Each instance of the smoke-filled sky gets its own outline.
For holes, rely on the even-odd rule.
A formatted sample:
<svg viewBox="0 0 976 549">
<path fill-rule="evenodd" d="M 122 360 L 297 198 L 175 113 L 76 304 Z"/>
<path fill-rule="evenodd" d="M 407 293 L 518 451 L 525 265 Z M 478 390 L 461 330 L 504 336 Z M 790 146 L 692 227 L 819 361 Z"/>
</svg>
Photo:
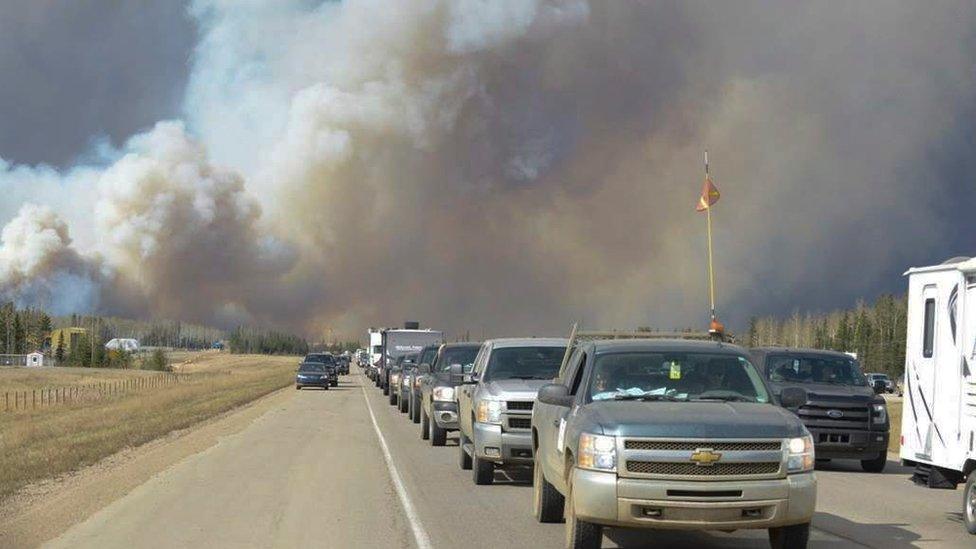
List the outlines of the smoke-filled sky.
<svg viewBox="0 0 976 549">
<path fill-rule="evenodd" d="M 366 325 L 398 324 L 409 319 L 471 335 L 563 333 L 574 319 L 590 327 L 703 327 L 707 319 L 704 218 L 693 210 L 702 183 L 702 149 L 709 148 L 712 177 L 723 195 L 713 211 L 718 313 L 740 331 L 750 315 L 830 309 L 904 288 L 903 269 L 957 255 L 975 255 L 976 91 L 976 5 L 971 0 L 823 2 L 744 1 L 420 0 L 409 1 L 199 0 L 188 2 L 37 1 L 0 3 L 0 224 L 0 290 L 7 297 L 62 313 L 91 311 L 232 325 L 242 323 L 286 327 L 317 337 L 326 328 L 357 337 Z"/>
</svg>

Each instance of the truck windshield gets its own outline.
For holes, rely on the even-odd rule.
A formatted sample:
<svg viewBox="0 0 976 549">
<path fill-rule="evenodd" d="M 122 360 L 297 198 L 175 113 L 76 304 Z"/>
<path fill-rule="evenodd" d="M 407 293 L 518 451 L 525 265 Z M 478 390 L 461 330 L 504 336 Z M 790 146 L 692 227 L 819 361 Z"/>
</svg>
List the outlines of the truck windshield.
<svg viewBox="0 0 976 549">
<path fill-rule="evenodd" d="M 565 352 L 565 346 L 538 346 L 534 347 L 519 347 L 501 348 L 493 350 L 483 377 L 484 381 L 504 379 L 530 379 L 551 380 L 557 375 Z"/>
<path fill-rule="evenodd" d="M 767 358 L 767 370 L 769 380 L 773 382 L 786 383 L 824 383 L 859 386 L 866 386 L 867 382 L 856 361 L 852 359 L 832 356 L 800 355 L 775 355 Z"/>
<path fill-rule="evenodd" d="M 457 347 L 453 348 L 447 347 L 443 352 L 437 361 L 435 368 L 437 372 L 448 372 L 453 364 L 460 364 L 465 372 L 470 371 L 472 365 L 479 351 L 479 347 Z"/>
<path fill-rule="evenodd" d="M 768 393 L 755 367 L 745 357 L 725 354 L 649 352 L 626 352 L 598 355 L 590 381 L 589 394 L 591 400 L 741 401 L 746 402 L 769 402 Z"/>
<path fill-rule="evenodd" d="M 322 354 L 308 354 L 305 359 L 308 362 L 313 362 L 326 364 L 330 364 L 334 363 L 334 358 L 332 355 Z"/>
<path fill-rule="evenodd" d="M 301 365 L 299 371 L 304 372 L 325 372 L 325 364 L 317 362 L 307 362 L 302 364 Z"/>
</svg>

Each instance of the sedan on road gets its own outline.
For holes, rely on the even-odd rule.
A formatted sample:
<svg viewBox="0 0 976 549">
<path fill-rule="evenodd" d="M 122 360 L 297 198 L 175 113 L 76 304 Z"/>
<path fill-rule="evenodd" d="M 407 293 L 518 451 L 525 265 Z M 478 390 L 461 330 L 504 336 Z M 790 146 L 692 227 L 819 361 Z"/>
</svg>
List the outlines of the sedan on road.
<svg viewBox="0 0 976 549">
<path fill-rule="evenodd" d="M 296 391 L 306 387 L 320 387 L 326 390 L 333 384 L 334 368 L 321 362 L 302 362 L 297 370 L 295 383 Z"/>
</svg>

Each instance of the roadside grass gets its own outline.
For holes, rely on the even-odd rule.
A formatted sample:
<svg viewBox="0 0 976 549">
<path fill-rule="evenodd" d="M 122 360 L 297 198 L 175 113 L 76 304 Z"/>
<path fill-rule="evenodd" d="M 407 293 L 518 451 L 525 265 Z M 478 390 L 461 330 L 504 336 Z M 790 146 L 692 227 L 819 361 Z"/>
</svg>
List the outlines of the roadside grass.
<svg viewBox="0 0 976 549">
<path fill-rule="evenodd" d="M 190 373 L 188 381 L 147 391 L 140 391 L 94 402 L 76 403 L 42 409 L 14 412 L 0 412 L 0 500 L 29 483 L 72 471 L 95 462 L 128 447 L 134 447 L 219 414 L 291 384 L 297 358 L 223 354 L 208 359 L 208 365 Z M 137 370 L 107 370 L 85 369 L 83 375 L 95 376 L 95 381 L 106 381 L 102 376 L 153 375 Z M 39 378 L 29 376 L 3 381 L 10 384 L 39 383 L 26 389 L 54 386 L 49 370 Z"/>
<path fill-rule="evenodd" d="M 903 400 L 900 399 L 896 401 L 892 400 L 888 400 L 888 410 L 890 425 L 890 432 L 888 448 L 890 452 L 898 453 L 900 449 L 900 441 Z"/>
</svg>

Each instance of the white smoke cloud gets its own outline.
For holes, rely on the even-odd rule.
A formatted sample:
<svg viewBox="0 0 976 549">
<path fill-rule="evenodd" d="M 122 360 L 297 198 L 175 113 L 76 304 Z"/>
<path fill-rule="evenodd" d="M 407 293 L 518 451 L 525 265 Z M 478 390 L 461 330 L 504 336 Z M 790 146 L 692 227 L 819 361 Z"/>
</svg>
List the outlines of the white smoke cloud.
<svg viewBox="0 0 976 549">
<path fill-rule="evenodd" d="M 47 279 L 46 294 L 72 294 L 70 280 L 89 280 L 102 308 L 225 323 L 248 321 L 288 325 L 315 334 L 324 324 L 356 335 L 361 327 L 413 318 L 471 333 L 559 332 L 574 319 L 601 325 L 679 327 L 696 323 L 705 309 L 701 218 L 691 211 L 701 182 L 701 149 L 708 145 L 723 198 L 715 213 L 720 306 L 735 320 L 776 307 L 821 306 L 827 293 L 839 300 L 871 291 L 892 267 L 910 260 L 897 242 L 931 245 L 949 229 L 918 220 L 935 218 L 925 193 L 942 183 L 925 180 L 931 162 L 925 154 L 956 122 L 952 115 L 973 101 L 974 77 L 965 44 L 971 44 L 974 9 L 964 2 L 879 9 L 877 5 L 784 7 L 776 1 L 745 6 L 533 0 L 455 0 L 309 2 L 302 0 L 196 0 L 190 9 L 201 30 L 186 95 L 184 122 L 162 122 L 132 138 L 105 163 L 66 170 L 0 164 L 0 188 L 20 202 L 29 197 L 62 214 L 65 221 L 13 219 L 2 245 L 12 264 L 0 276 L 3 291 L 31 296 L 25 281 Z M 833 264 L 859 264 L 857 277 L 840 277 Z"/>
</svg>

